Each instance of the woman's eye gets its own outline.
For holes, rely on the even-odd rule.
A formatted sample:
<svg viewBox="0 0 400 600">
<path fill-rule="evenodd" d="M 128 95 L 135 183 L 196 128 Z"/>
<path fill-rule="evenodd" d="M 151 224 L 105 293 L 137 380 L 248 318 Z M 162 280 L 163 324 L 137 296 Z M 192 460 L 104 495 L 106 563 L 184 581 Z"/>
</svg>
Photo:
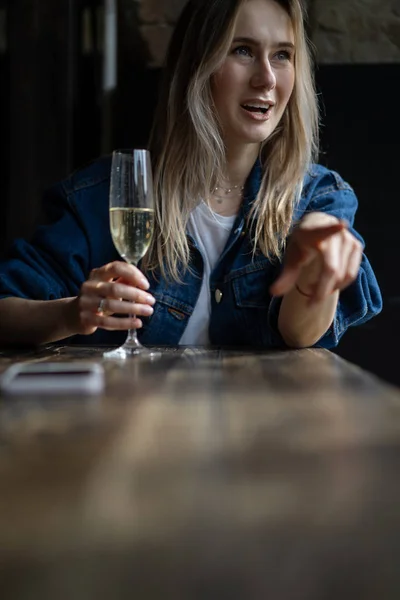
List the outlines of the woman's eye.
<svg viewBox="0 0 400 600">
<path fill-rule="evenodd" d="M 252 56 L 252 54 L 251 49 L 247 46 L 241 46 L 236 48 L 235 48 L 233 52 L 238 55 L 243 56 Z"/>
<path fill-rule="evenodd" d="M 276 54 L 277 58 L 281 61 L 289 61 L 292 59 L 292 55 L 287 51 L 281 51 Z"/>
</svg>

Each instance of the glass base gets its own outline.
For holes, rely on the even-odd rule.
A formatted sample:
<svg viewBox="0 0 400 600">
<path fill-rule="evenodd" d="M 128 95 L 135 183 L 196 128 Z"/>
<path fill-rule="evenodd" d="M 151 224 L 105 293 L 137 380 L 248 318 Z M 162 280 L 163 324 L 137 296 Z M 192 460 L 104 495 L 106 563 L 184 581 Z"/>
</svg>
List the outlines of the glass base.
<svg viewBox="0 0 400 600">
<path fill-rule="evenodd" d="M 135 345 L 124 344 L 120 347 L 110 351 L 104 353 L 103 357 L 107 359 L 125 360 L 131 357 L 139 356 L 147 359 L 153 360 L 161 356 L 161 352 L 155 352 L 139 344 Z"/>
</svg>

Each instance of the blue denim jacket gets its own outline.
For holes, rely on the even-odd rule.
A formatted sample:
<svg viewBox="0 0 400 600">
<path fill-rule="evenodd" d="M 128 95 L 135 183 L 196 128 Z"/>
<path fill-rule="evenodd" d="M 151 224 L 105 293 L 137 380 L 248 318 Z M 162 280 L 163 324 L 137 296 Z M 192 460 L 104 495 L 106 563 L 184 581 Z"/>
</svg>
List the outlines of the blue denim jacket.
<svg viewBox="0 0 400 600">
<path fill-rule="evenodd" d="M 110 158 L 105 157 L 78 171 L 45 193 L 44 204 L 50 223 L 39 228 L 30 243 L 24 240 L 16 240 L 6 261 L 0 262 L 0 297 L 16 296 L 25 298 L 47 300 L 77 295 L 81 285 L 87 278 L 91 269 L 119 259 L 109 232 L 108 205 Z M 212 307 L 209 330 L 210 340 L 213 345 L 270 348 L 284 348 L 285 344 L 278 330 L 277 323 L 281 298 L 271 298 L 269 288 L 281 269 L 280 262 L 273 263 L 260 253 L 253 257 L 251 240 L 245 227 L 245 218 L 258 191 L 261 180 L 261 167 L 256 163 L 245 186 L 244 201 L 219 261 L 210 277 L 211 303 Z M 193 240 L 189 240 L 191 247 L 191 269 L 186 271 L 182 285 L 167 281 L 152 275 L 147 275 L 151 285 L 150 290 L 157 300 L 152 317 L 143 319 L 144 325 L 138 334 L 144 344 L 169 345 L 178 344 L 195 305 L 200 291 L 203 269 L 203 259 Z M 382 301 L 378 285 L 368 260 L 364 255 L 357 279 L 341 295 L 333 324 L 315 346 L 327 348 L 334 347 L 349 326 L 361 324 L 381 311 Z M 294 222 L 301 218 L 305 211 L 322 211 L 348 220 L 354 236 L 363 241 L 352 228 L 358 201 L 352 189 L 338 174 L 318 165 L 313 165 L 305 179 L 301 199 L 295 211 Z M 101 343 L 118 344 L 124 339 L 125 333 L 100 330 L 90 336 L 75 336 L 72 341 L 76 343 Z"/>
</svg>

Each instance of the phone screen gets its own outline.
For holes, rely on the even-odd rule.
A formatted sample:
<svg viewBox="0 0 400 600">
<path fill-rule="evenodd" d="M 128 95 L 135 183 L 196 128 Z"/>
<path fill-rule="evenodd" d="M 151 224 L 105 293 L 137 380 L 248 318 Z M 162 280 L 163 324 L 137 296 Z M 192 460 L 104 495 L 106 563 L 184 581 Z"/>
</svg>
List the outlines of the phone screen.
<svg viewBox="0 0 400 600">
<path fill-rule="evenodd" d="M 32 378 L 51 378 L 55 376 L 70 376 L 77 377 L 75 376 L 85 377 L 93 373 L 89 370 L 69 370 L 57 371 L 51 370 L 53 371 L 22 371 L 17 374 L 15 378 L 17 379 Z"/>
<path fill-rule="evenodd" d="M 73 364 L 63 363 L 44 363 L 43 365 L 33 364 L 18 364 L 18 363 L 8 368 L 4 374 L 0 377 L 0 388 L 2 392 L 9 393 L 22 393 L 26 394 L 39 393 L 98 393 L 102 391 L 104 387 L 104 378 L 103 367 L 98 364 L 88 363 L 84 364 L 80 363 Z"/>
</svg>

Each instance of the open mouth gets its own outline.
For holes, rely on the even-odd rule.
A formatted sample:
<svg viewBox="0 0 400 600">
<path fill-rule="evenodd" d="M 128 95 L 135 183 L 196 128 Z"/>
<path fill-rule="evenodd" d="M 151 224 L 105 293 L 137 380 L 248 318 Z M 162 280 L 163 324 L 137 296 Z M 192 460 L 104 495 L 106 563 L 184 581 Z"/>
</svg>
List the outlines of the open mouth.
<svg viewBox="0 0 400 600">
<path fill-rule="evenodd" d="M 271 105 L 267 106 L 251 105 L 243 104 L 245 105 L 241 105 L 241 107 L 249 112 L 254 113 L 265 115 L 271 110 Z"/>
</svg>

